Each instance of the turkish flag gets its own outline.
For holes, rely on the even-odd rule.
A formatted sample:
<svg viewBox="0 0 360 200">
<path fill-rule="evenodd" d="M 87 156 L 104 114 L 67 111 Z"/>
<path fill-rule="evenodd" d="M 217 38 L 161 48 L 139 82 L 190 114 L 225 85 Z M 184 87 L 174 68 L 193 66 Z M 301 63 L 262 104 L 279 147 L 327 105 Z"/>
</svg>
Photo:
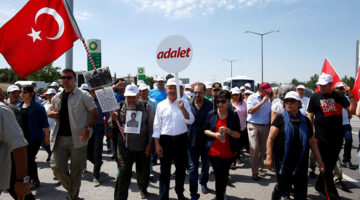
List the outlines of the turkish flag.
<svg viewBox="0 0 360 200">
<path fill-rule="evenodd" d="M 72 47 L 74 42 L 78 39 L 78 37 L 73 27 L 66 9 L 62 0 L 30 0 L 18 13 L 3 26 L 0 29 L 0 52 L 9 64 L 19 76 L 23 78 L 51 63 Z"/>
<path fill-rule="evenodd" d="M 354 85 L 352 90 L 352 94 L 353 94 L 356 101 L 360 100 L 359 99 L 358 90 L 359 92 L 360 86 L 360 82 L 359 73 L 360 67 L 359 65 L 358 72 Z"/>
<path fill-rule="evenodd" d="M 337 82 L 341 82 L 342 81 L 340 77 L 330 63 L 327 59 L 326 57 L 325 60 L 321 73 L 321 74 L 323 73 L 328 74 L 332 76 L 333 82 L 332 88 L 335 88 L 335 86 Z M 319 92 L 320 91 L 320 87 L 318 85 L 316 92 Z"/>
</svg>

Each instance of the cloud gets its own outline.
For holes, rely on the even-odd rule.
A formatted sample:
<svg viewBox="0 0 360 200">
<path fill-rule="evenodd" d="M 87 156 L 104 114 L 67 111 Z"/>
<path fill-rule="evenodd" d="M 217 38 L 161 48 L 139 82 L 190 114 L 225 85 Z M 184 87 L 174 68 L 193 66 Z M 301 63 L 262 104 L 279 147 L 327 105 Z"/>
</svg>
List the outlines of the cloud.
<svg viewBox="0 0 360 200">
<path fill-rule="evenodd" d="M 239 8 L 243 8 L 255 6 L 259 5 L 261 6 L 265 6 L 271 3 L 294 3 L 300 0 L 122 0 L 120 1 L 130 6 L 135 7 L 138 11 L 143 12 L 150 12 L 159 13 L 166 17 L 171 18 L 190 18 L 200 13 L 203 15 L 210 15 L 215 13 L 217 9 L 233 10 Z"/>
<path fill-rule="evenodd" d="M 74 15 L 76 20 L 80 20 L 83 21 L 87 20 L 93 16 L 93 14 L 88 11 L 76 11 L 75 9 L 75 13 Z"/>
</svg>

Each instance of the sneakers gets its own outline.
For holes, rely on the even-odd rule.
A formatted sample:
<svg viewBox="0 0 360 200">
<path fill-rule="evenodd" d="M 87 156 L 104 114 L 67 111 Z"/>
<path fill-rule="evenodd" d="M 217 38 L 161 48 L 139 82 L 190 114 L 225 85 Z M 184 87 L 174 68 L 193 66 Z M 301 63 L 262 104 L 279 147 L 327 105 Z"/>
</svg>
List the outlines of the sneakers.
<svg viewBox="0 0 360 200">
<path fill-rule="evenodd" d="M 201 185 L 201 191 L 204 195 L 205 194 L 209 193 L 209 190 L 206 185 Z"/>
<path fill-rule="evenodd" d="M 346 192 L 351 192 L 349 186 L 348 186 L 341 180 L 336 180 L 335 183 L 335 187 L 340 189 Z"/>
<path fill-rule="evenodd" d="M 316 179 L 317 178 L 317 174 L 316 176 L 315 172 L 311 171 L 309 174 L 309 177 L 312 179 Z"/>
<path fill-rule="evenodd" d="M 266 176 L 266 173 L 262 171 L 259 170 L 258 173 L 259 176 L 264 177 Z"/>
<path fill-rule="evenodd" d="M 357 167 L 353 165 L 352 164 L 350 161 L 341 161 L 341 166 L 346 167 L 352 170 L 358 169 L 357 168 Z"/>
<path fill-rule="evenodd" d="M 140 195 L 141 199 L 146 199 L 148 195 L 148 193 L 145 189 L 145 191 L 140 190 Z"/>
<path fill-rule="evenodd" d="M 151 173 L 149 178 L 150 180 L 150 181 L 154 182 L 155 180 L 155 175 Z"/>
<path fill-rule="evenodd" d="M 101 183 L 99 179 L 100 178 L 94 178 L 93 183 L 95 188 L 96 187 L 97 187 L 101 185 Z"/>
</svg>

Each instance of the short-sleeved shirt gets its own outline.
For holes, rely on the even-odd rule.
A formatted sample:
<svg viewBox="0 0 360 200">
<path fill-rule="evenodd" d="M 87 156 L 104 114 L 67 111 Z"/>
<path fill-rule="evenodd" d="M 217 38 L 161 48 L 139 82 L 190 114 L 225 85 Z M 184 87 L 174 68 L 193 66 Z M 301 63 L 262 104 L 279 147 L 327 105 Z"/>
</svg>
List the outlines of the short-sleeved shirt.
<svg viewBox="0 0 360 200">
<path fill-rule="evenodd" d="M 227 134 L 225 134 L 225 141 L 226 142 L 222 143 L 217 139 L 215 139 L 209 151 L 209 156 L 211 156 L 223 158 L 231 158 L 237 154 L 237 152 L 233 153 L 232 152 L 230 145 L 229 139 Z M 219 132 L 219 128 L 222 126 L 227 127 L 227 118 L 222 120 L 219 116 L 216 125 L 216 132 Z"/>
<path fill-rule="evenodd" d="M 285 110 L 283 100 L 282 100 L 278 98 L 276 99 L 272 102 L 271 111 L 276 113 L 278 114 L 282 114 L 284 111 Z"/>
<path fill-rule="evenodd" d="M 273 156 L 275 163 L 275 167 L 279 170 L 282 164 L 285 151 L 285 138 L 284 123 L 284 119 L 282 115 L 278 115 L 273 122 L 272 125 L 273 126 L 277 127 L 279 129 L 279 133 L 274 142 Z M 292 122 L 292 124 L 294 128 L 294 137 L 290 145 L 289 154 L 284 164 L 289 170 L 293 170 L 295 169 L 300 157 L 302 148 L 302 144 L 301 143 L 299 130 L 300 122 Z M 309 119 L 305 118 L 308 129 L 308 134 L 307 136 L 309 140 L 312 137 L 313 133 L 313 131 L 311 123 Z M 309 147 L 309 145 L 307 145 L 305 151 L 303 159 L 307 159 Z"/>
<path fill-rule="evenodd" d="M 237 113 L 240 120 L 240 125 L 241 129 L 239 130 L 244 131 L 246 129 L 246 125 L 247 111 L 246 102 L 244 101 L 241 103 L 235 104 L 237 103 L 232 102 L 232 106 L 235 108 L 234 112 Z"/>
<path fill-rule="evenodd" d="M 167 94 L 165 90 L 154 89 L 150 91 L 149 96 L 150 97 L 153 99 L 155 99 L 157 103 L 159 103 L 167 98 Z"/>
<path fill-rule="evenodd" d="M 270 123 L 271 109 L 271 104 L 269 100 L 262 104 L 262 105 L 256 112 L 252 114 L 248 113 L 247 117 L 247 121 L 256 124 L 261 124 L 263 125 L 268 124 Z M 247 102 L 247 108 L 248 110 L 262 102 L 262 97 L 258 94 L 260 93 L 256 92 L 248 97 Z"/>
<path fill-rule="evenodd" d="M 314 120 L 315 130 L 315 134 L 317 138 L 327 141 L 331 140 L 332 141 L 342 141 L 344 134 L 342 122 L 342 108 L 347 108 L 350 104 L 348 100 L 347 100 L 345 96 L 334 91 L 330 94 L 324 94 L 320 92 L 313 94 L 309 101 L 308 110 L 309 113 L 314 113 L 315 118 Z"/>
<path fill-rule="evenodd" d="M 11 163 L 11 152 L 16 149 L 27 145 L 28 144 L 24 137 L 21 129 L 16 120 L 15 116 L 10 108 L 9 108 L 4 104 L 0 102 L 0 159 L 1 157 L 0 166 L 0 191 L 4 189 L 8 189 L 10 185 Z"/>
<path fill-rule="evenodd" d="M 308 98 L 304 96 L 303 98 L 299 98 L 301 99 L 302 107 L 300 108 L 300 112 L 304 115 L 306 115 L 307 111 L 308 104 L 309 102 L 309 98 Z"/>
</svg>

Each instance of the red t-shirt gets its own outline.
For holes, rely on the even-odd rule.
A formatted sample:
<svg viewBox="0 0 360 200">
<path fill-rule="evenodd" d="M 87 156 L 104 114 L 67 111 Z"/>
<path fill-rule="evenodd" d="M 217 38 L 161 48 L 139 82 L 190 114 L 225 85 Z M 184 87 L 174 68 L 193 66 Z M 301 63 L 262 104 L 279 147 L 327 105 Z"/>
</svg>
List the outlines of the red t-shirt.
<svg viewBox="0 0 360 200">
<path fill-rule="evenodd" d="M 213 143 L 209 151 L 209 156 L 211 156 L 223 158 L 231 158 L 236 155 L 236 151 L 235 153 L 232 153 L 228 136 L 229 135 L 225 134 L 225 143 L 221 143 L 218 139 L 215 138 Z M 218 120 L 216 124 L 215 132 L 219 132 L 219 127 L 223 126 L 226 127 L 227 127 L 227 118 L 222 120 L 218 116 Z"/>
</svg>

